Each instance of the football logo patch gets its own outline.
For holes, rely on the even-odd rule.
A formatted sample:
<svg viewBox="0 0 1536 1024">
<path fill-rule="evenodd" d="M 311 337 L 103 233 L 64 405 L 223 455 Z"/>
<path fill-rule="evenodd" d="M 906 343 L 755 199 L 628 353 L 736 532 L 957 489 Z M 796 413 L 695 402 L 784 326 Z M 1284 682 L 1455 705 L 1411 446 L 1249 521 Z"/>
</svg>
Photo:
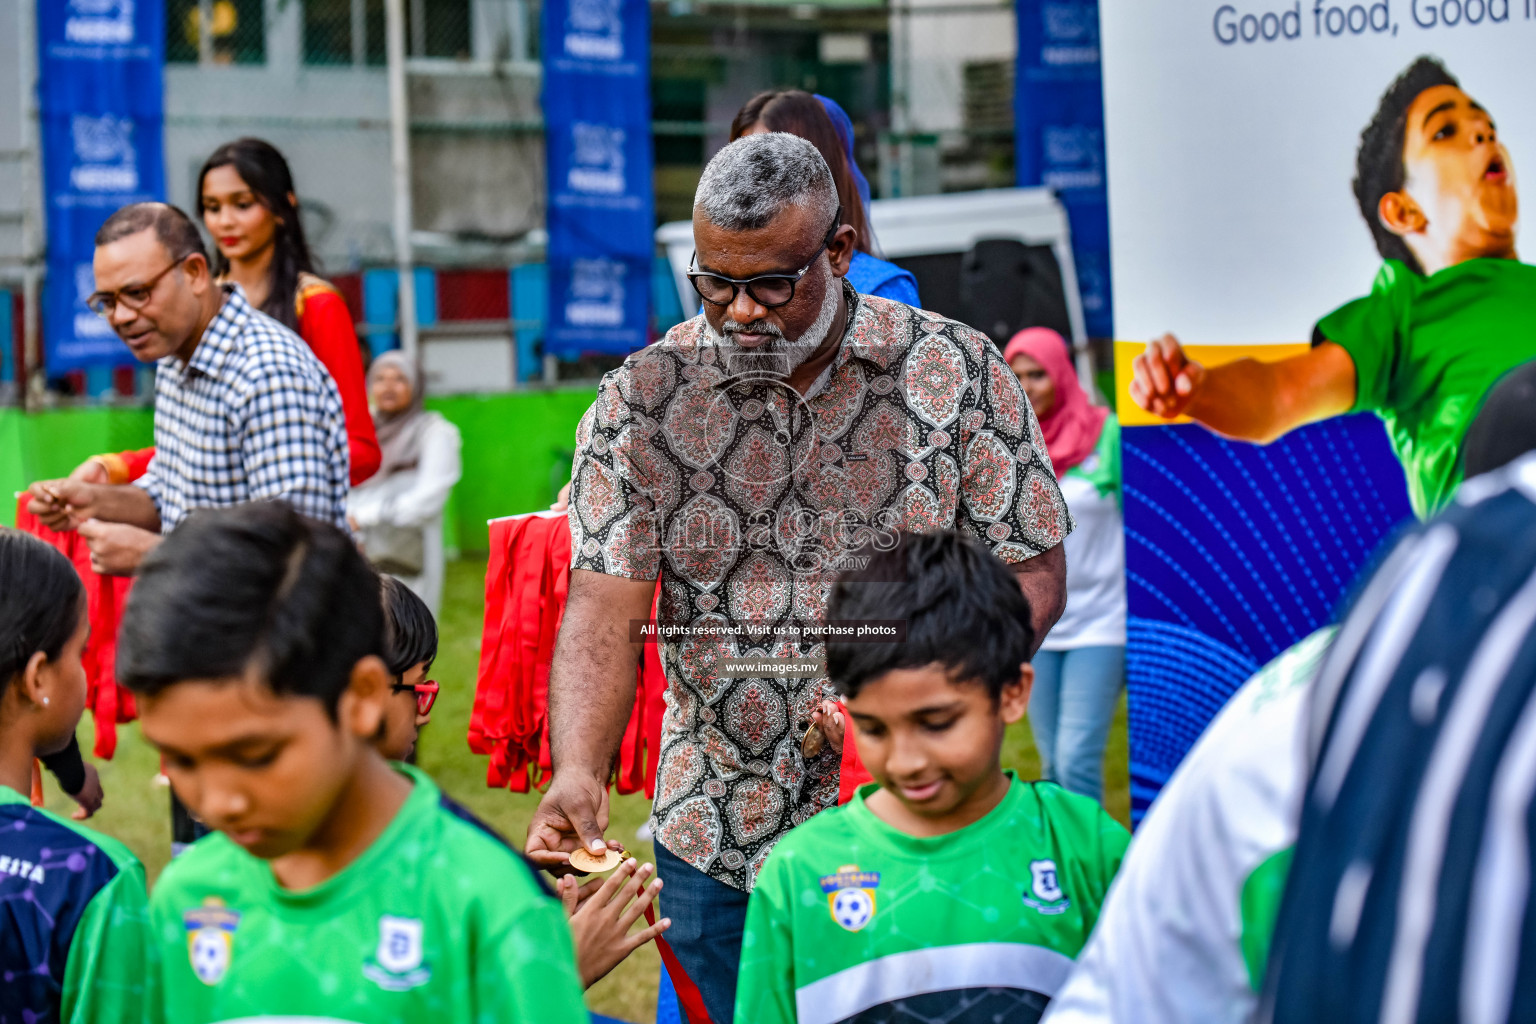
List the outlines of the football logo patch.
<svg viewBox="0 0 1536 1024">
<path fill-rule="evenodd" d="M 1029 865 L 1031 878 L 1030 888 L 1023 896 L 1024 903 L 1043 914 L 1054 915 L 1063 913 L 1071 906 L 1070 901 L 1061 890 L 1056 863 L 1051 859 L 1032 860 Z"/>
<path fill-rule="evenodd" d="M 379 942 L 373 958 L 364 963 L 363 974 L 387 991 L 403 991 L 423 985 L 430 977 L 430 968 L 424 964 L 423 923 L 418 919 L 382 915 L 379 920 Z"/>
<path fill-rule="evenodd" d="M 820 887 L 827 896 L 831 918 L 841 927 L 850 932 L 858 932 L 868 924 L 876 912 L 876 893 L 880 880 L 880 873 L 860 871 L 857 865 L 845 865 L 834 874 L 820 877 Z"/>
<path fill-rule="evenodd" d="M 194 974 L 205 985 L 217 985 L 226 974 L 232 960 L 232 940 L 241 916 L 239 912 L 229 910 L 218 897 L 208 897 L 201 907 L 183 912 L 184 924 L 188 934 L 189 963 Z"/>
</svg>

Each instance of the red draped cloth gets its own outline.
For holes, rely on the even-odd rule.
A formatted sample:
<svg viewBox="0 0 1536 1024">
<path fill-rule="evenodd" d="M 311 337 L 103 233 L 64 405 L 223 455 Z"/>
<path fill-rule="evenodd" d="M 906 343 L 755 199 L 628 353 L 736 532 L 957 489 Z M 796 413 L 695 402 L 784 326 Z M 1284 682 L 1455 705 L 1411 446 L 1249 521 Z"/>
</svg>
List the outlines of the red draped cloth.
<svg viewBox="0 0 1536 1024">
<path fill-rule="evenodd" d="M 554 645 L 568 590 L 572 538 L 564 512 L 537 512 L 491 521 L 481 655 L 476 696 L 469 731 L 469 746 L 474 753 L 490 756 L 486 785 L 521 792 L 546 785 L 551 767 L 547 721 L 548 683 Z M 655 642 L 645 644 L 644 660 L 638 671 L 636 700 L 621 745 L 612 783 L 621 795 L 643 790 L 653 798 L 666 682 Z M 850 724 L 845 735 L 839 802 L 846 804 L 858 787 L 872 780 L 857 755 Z"/>
<path fill-rule="evenodd" d="M 540 512 L 494 520 L 490 525 L 490 557 L 486 575 L 485 616 L 476 694 L 469 730 L 469 747 L 475 753 L 488 756 L 487 786 L 523 792 L 546 785 L 551 771 L 547 716 L 550 665 L 569 586 L 571 539 L 565 513 Z M 636 701 L 623 737 L 611 784 L 622 794 L 642 791 L 653 797 L 665 682 L 655 644 L 648 644 L 636 680 Z"/>
<path fill-rule="evenodd" d="M 115 668 L 118 625 L 132 582 L 131 578 L 96 574 L 91 568 L 88 546 L 75 531 L 57 532 L 45 526 L 27 511 L 29 497 L 18 498 L 17 528 L 45 541 L 65 555 L 73 564 L 83 583 L 87 594 L 90 635 L 82 658 L 88 681 L 87 705 L 95 722 L 94 757 L 111 760 L 117 745 L 117 725 L 137 718 L 133 695 L 116 683 Z"/>
</svg>

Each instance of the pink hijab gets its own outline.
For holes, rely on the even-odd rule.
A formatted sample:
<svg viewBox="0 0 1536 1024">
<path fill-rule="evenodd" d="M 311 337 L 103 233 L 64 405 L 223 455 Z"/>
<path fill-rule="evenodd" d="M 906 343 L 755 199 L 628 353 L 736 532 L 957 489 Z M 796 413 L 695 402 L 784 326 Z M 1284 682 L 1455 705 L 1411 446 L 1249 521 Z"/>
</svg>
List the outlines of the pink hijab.
<svg viewBox="0 0 1536 1024">
<path fill-rule="evenodd" d="M 1004 360 L 1009 363 L 1020 354 L 1028 355 L 1044 368 L 1055 386 L 1055 403 L 1049 415 L 1038 419 L 1056 475 L 1060 478 L 1070 469 L 1084 461 L 1096 449 L 1109 409 L 1092 405 L 1080 384 L 1071 360 L 1069 347 L 1061 335 L 1050 328 L 1036 327 L 1020 331 L 1009 342 L 1004 351 Z"/>
</svg>

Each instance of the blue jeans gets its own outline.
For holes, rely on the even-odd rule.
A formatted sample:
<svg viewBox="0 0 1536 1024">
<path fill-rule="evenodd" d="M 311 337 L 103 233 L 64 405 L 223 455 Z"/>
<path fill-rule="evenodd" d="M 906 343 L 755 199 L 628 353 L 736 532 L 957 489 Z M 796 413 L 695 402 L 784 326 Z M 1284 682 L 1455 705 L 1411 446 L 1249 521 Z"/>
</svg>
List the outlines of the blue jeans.
<svg viewBox="0 0 1536 1024">
<path fill-rule="evenodd" d="M 659 913 L 673 922 L 664 936 L 684 969 L 698 988 L 713 1024 L 732 1024 L 737 981 L 749 894 L 711 878 L 665 849 L 658 841 L 655 848 L 658 875 L 664 882 Z"/>
<path fill-rule="evenodd" d="M 1099 646 L 1060 651 L 1039 651 L 1032 660 L 1036 675 L 1029 703 L 1029 721 L 1040 756 L 1043 777 L 1060 783 L 1068 790 L 1102 801 L 1102 768 L 1108 734 L 1124 680 L 1125 646 Z"/>
</svg>

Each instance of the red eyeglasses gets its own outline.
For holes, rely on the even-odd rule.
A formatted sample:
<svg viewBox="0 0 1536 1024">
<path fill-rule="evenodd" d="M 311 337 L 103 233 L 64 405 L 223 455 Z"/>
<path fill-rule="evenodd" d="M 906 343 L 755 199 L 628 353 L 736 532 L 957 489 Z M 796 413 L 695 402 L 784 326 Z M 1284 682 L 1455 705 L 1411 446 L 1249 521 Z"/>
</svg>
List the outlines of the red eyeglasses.
<svg viewBox="0 0 1536 1024">
<path fill-rule="evenodd" d="M 413 685 L 397 683 L 392 686 L 392 692 L 414 692 L 417 706 L 417 714 L 424 717 L 429 715 L 439 692 L 439 684 L 431 680 L 427 680 L 421 683 Z"/>
</svg>

